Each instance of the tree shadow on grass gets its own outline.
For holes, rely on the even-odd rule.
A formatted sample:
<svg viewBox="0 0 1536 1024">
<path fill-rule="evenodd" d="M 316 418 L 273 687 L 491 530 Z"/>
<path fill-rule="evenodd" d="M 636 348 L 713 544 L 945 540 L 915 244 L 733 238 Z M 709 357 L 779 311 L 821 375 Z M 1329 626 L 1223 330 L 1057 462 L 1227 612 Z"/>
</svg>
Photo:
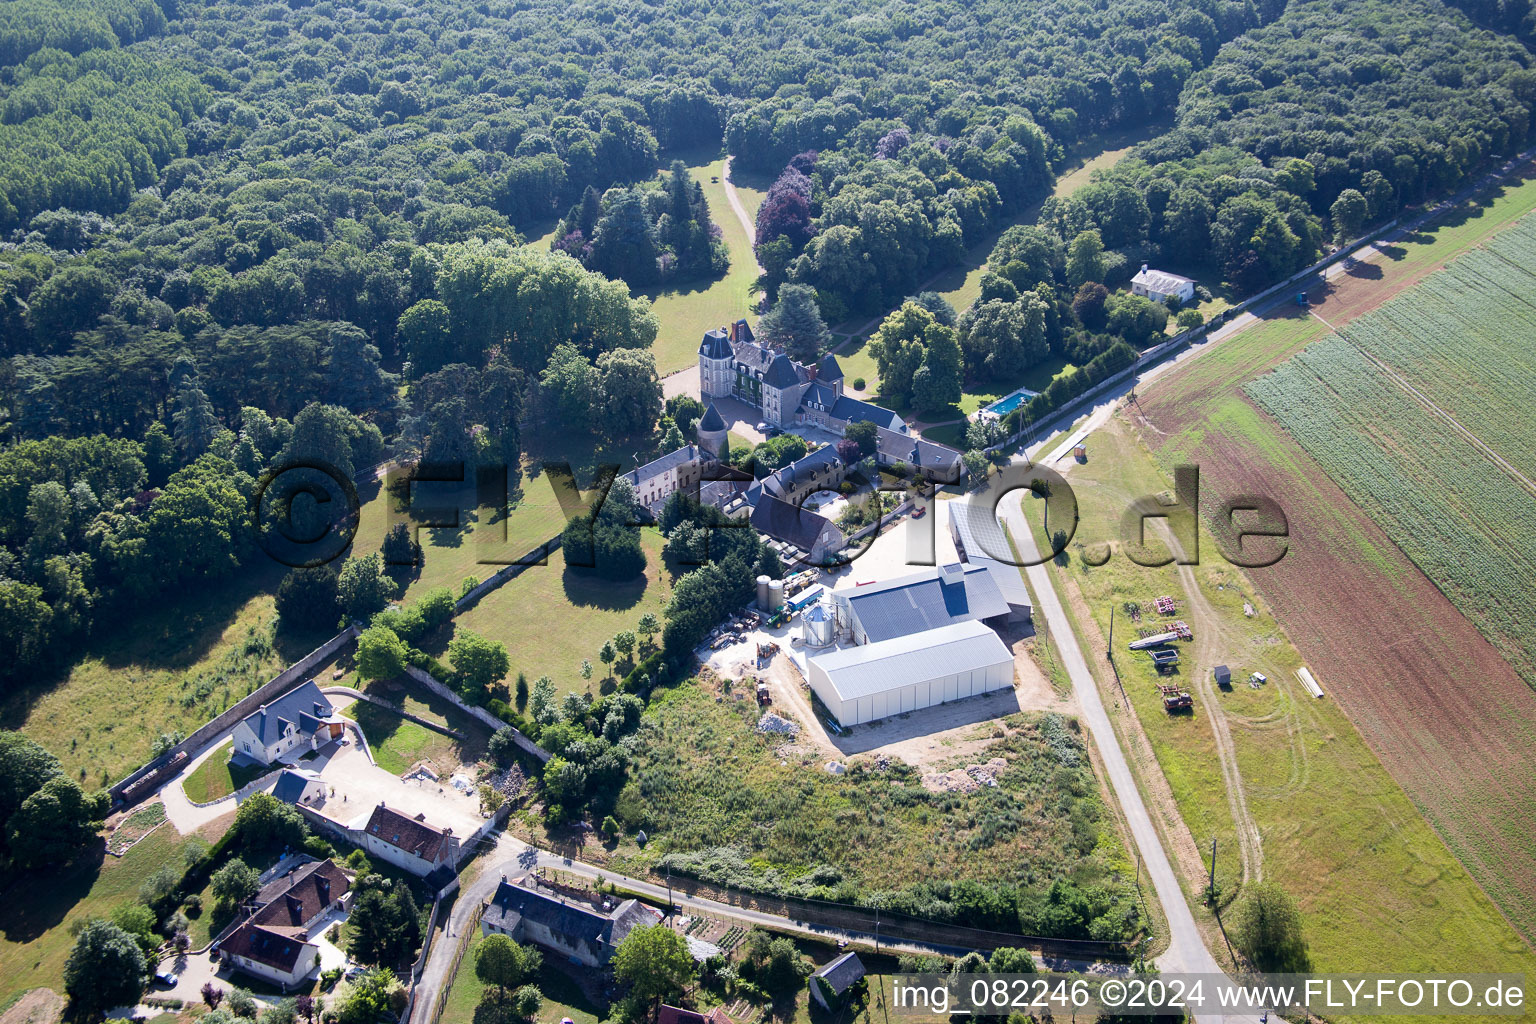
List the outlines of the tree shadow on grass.
<svg viewBox="0 0 1536 1024">
<path fill-rule="evenodd" d="M 60 925 L 72 909 L 91 892 L 103 867 L 106 855 L 106 840 L 96 840 L 74 862 L 62 871 L 52 867 L 39 871 L 14 873 L 12 882 L 0 894 L 0 933 L 7 941 L 21 944 L 33 942 Z"/>
<path fill-rule="evenodd" d="M 75 665 L 86 658 L 99 658 L 111 672 L 131 669 L 184 671 L 211 654 L 250 599 L 275 590 L 287 568 L 260 556 L 252 564 L 223 581 L 186 587 L 180 595 L 144 602 L 142 615 L 101 616 L 96 635 L 73 651 L 74 656 L 50 674 L 34 677 L 32 686 L 14 689 L 0 706 L 0 728 L 18 728 L 26 721 L 34 704 L 67 678 Z"/>
<path fill-rule="evenodd" d="M 351 710 L 352 716 L 362 730 L 370 746 L 376 750 L 381 747 L 397 733 L 405 720 L 400 715 L 367 701 L 359 700 Z"/>
<path fill-rule="evenodd" d="M 567 567 L 562 576 L 563 590 L 568 603 L 576 607 L 594 608 L 611 611 L 622 611 L 635 607 L 642 599 L 649 583 L 649 577 L 643 573 L 628 580 L 610 580 L 590 570 L 575 569 Z"/>
</svg>

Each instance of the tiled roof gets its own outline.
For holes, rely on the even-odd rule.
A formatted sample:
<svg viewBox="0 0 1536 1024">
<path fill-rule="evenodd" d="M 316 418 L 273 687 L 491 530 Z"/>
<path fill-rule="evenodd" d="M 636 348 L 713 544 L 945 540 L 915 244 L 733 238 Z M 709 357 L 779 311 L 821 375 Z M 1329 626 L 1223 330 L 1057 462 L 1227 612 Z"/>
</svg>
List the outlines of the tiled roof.
<svg viewBox="0 0 1536 1024">
<path fill-rule="evenodd" d="M 303 939 L 271 930 L 248 922 L 239 928 L 221 943 L 220 949 L 224 954 L 241 956 L 285 972 L 292 972 L 308 944 Z"/>
<path fill-rule="evenodd" d="M 277 881 L 285 883 L 281 892 L 273 894 L 264 907 L 251 917 L 251 924 L 274 929 L 303 929 L 331 904 L 342 897 L 350 888 L 350 878 L 329 859 L 303 865 L 287 876 Z M 273 887 L 272 883 L 260 895 L 265 896 Z"/>
<path fill-rule="evenodd" d="M 819 380 L 809 385 L 801 399 L 802 406 L 814 408 L 829 412 L 836 403 L 839 397 L 835 389 L 831 386 Z"/>
<path fill-rule="evenodd" d="M 889 458 L 904 462 L 911 466 L 948 469 L 956 465 L 961 459 L 960 452 L 941 444 L 883 427 L 877 427 L 877 446 L 880 452 Z"/>
<path fill-rule="evenodd" d="M 632 484 L 636 484 L 699 459 L 701 454 L 698 448 L 692 445 L 686 445 L 634 470 L 626 475 Z"/>
<path fill-rule="evenodd" d="M 299 802 L 306 788 L 312 783 L 318 781 L 318 776 L 306 770 L 283 769 L 272 792 L 273 797 L 286 803 L 295 804 Z"/>
<path fill-rule="evenodd" d="M 887 409 L 844 395 L 837 400 L 830 412 L 831 417 L 849 422 L 871 421 L 890 430 L 901 431 L 905 429 L 905 424 L 899 415 Z"/>
<path fill-rule="evenodd" d="M 309 680 L 249 715 L 243 721 L 255 734 L 261 743 L 268 746 L 282 738 L 285 726 L 292 722 L 301 732 L 314 733 L 317 729 L 319 722 L 334 715 L 332 707 L 313 680 Z"/>
<path fill-rule="evenodd" d="M 503 880 L 499 885 L 483 918 L 507 932 L 513 931 L 521 920 L 526 920 L 539 924 L 564 937 L 582 940 L 595 950 L 601 944 L 615 946 L 635 928 L 659 923 L 660 918 L 656 913 L 633 899 L 624 902 L 608 915 L 589 907 Z"/>
<path fill-rule="evenodd" d="M 712 400 L 698 423 L 698 429 L 704 431 L 717 431 L 726 429 L 726 424 Z"/>
<path fill-rule="evenodd" d="M 366 826 L 367 833 L 387 844 L 430 862 L 438 860 L 445 845 L 451 840 L 449 835 L 426 824 L 392 810 L 380 803 L 375 808 Z"/>
<path fill-rule="evenodd" d="M 801 382 L 801 374 L 798 370 L 796 364 L 785 354 L 781 352 L 776 354 L 766 370 L 764 377 L 764 383 L 775 388 L 783 388 L 793 386 Z"/>
<path fill-rule="evenodd" d="M 1133 284 L 1141 284 L 1149 290 L 1165 294 L 1172 294 L 1181 290 L 1185 285 L 1194 286 L 1196 282 L 1189 278 L 1153 268 L 1143 268 L 1132 279 Z"/>
<path fill-rule="evenodd" d="M 699 355 L 712 359 L 726 359 L 731 358 L 733 353 L 731 343 L 725 333 L 718 329 L 712 329 L 704 334 L 699 350 Z"/>
</svg>

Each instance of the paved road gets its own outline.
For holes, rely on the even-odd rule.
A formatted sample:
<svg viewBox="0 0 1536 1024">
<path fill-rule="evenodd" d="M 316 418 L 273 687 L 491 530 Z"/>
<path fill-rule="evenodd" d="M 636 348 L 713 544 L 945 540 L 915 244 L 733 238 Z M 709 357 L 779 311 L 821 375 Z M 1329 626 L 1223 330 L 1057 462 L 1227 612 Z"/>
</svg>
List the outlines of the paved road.
<svg viewBox="0 0 1536 1024">
<path fill-rule="evenodd" d="M 1037 602 L 1036 615 L 1043 614 L 1069 674 L 1082 714 L 1102 757 L 1107 774 L 1169 924 L 1169 947 L 1156 963 L 1166 973 L 1221 973 L 1221 969 L 1208 951 L 1123 754 L 1082 651 L 1044 565 L 1034 564 L 1025 569 Z M 1039 562 L 1035 544 L 1021 506 L 1022 495 L 1009 495 L 999 506 L 1024 562 Z M 1257 1017 L 1202 1015 L 1197 1020 L 1255 1021 Z"/>
<path fill-rule="evenodd" d="M 483 855 L 489 859 L 481 874 L 460 892 L 444 933 L 436 937 L 418 985 L 418 995 L 410 1024 L 423 1024 L 430 1019 L 430 1009 L 437 992 L 451 983 L 452 958 L 476 908 L 492 896 L 503 877 L 512 878 L 541 867 L 592 880 L 600 878 L 664 903 L 670 894 L 666 886 L 628 877 L 607 869 L 539 849 L 502 832 L 495 837 L 495 848 Z M 714 901 L 673 890 L 669 896 L 679 909 L 812 937 L 853 942 L 876 942 L 874 933 L 835 928 Z M 878 939 L 882 950 L 959 956 L 970 950 L 940 945 Z M 1090 970 L 1100 973 L 1125 973 L 1126 966 L 1051 958 L 1050 965 L 1053 970 Z"/>
</svg>

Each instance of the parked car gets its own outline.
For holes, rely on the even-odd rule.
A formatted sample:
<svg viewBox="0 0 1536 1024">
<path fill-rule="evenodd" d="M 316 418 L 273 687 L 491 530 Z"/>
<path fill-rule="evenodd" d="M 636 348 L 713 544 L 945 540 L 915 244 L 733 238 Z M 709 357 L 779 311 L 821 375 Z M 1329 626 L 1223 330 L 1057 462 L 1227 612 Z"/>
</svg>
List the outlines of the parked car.
<svg viewBox="0 0 1536 1024">
<path fill-rule="evenodd" d="M 156 972 L 154 978 L 156 984 L 169 988 L 175 987 L 179 981 L 179 975 L 172 971 L 167 970 Z"/>
</svg>

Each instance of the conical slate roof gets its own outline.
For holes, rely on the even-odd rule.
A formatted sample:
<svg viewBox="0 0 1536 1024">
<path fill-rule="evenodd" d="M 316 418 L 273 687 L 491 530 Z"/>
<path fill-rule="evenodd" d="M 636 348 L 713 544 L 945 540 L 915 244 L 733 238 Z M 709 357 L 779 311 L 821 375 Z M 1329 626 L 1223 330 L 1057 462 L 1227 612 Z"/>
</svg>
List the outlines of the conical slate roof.
<svg viewBox="0 0 1536 1024">
<path fill-rule="evenodd" d="M 842 379 L 844 375 L 840 366 L 833 354 L 829 353 L 823 357 L 818 366 L 818 372 L 817 376 L 819 380 L 828 382 Z"/>
<path fill-rule="evenodd" d="M 710 402 L 698 425 L 699 431 L 710 432 L 723 431 L 727 429 L 723 418 L 719 413 L 714 403 Z"/>
</svg>

